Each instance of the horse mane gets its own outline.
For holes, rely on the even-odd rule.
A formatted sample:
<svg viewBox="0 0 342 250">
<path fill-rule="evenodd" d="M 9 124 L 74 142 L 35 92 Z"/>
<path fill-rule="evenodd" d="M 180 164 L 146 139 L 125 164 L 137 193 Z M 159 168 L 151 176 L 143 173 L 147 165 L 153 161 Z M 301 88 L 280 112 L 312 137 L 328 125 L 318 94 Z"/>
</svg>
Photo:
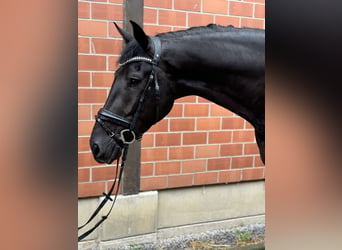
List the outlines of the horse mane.
<svg viewBox="0 0 342 250">
<path fill-rule="evenodd" d="M 243 32 L 247 30 L 253 31 L 257 31 L 261 29 L 247 28 L 237 28 L 231 25 L 225 26 L 213 24 L 209 24 L 205 26 L 192 27 L 185 30 L 174 31 L 162 33 L 157 34 L 156 36 L 163 39 L 174 39 L 185 38 L 185 37 L 189 38 L 200 35 L 201 36 L 207 35 L 209 36 L 212 34 L 232 32 Z M 119 63 L 122 63 L 127 60 L 139 54 L 144 54 L 139 44 L 134 40 L 133 40 L 127 44 L 122 52 L 120 59 L 119 58 Z"/>
<path fill-rule="evenodd" d="M 163 33 L 158 34 L 155 36 L 162 38 L 180 38 L 185 36 L 202 35 L 215 32 L 226 32 L 228 31 L 238 29 L 231 25 L 225 26 L 224 26 L 213 24 L 209 24 L 206 26 L 192 27 L 188 29 L 184 30 L 174 31 Z"/>
</svg>

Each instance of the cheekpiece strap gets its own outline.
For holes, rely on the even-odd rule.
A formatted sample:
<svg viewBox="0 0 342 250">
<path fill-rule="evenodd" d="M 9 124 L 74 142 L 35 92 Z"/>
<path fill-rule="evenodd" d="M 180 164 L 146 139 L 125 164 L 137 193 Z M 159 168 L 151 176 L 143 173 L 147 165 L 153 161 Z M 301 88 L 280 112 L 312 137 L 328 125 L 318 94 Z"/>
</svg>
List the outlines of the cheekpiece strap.
<svg viewBox="0 0 342 250">
<path fill-rule="evenodd" d="M 154 57 L 152 63 L 152 64 L 157 65 L 159 61 L 161 52 L 161 42 L 159 38 L 160 37 L 150 37 L 153 43 L 154 47 Z"/>
</svg>

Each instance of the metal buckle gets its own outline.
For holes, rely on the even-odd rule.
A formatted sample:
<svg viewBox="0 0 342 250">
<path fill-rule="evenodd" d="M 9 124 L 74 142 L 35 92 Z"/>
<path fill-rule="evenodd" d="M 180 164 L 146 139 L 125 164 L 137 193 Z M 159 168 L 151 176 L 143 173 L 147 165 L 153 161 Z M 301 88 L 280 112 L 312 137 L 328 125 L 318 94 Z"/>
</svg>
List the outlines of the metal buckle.
<svg viewBox="0 0 342 250">
<path fill-rule="evenodd" d="M 124 144 L 131 144 L 136 140 L 136 136 L 134 132 L 131 130 L 127 129 L 123 129 L 120 133 L 120 135 L 121 139 Z"/>
</svg>

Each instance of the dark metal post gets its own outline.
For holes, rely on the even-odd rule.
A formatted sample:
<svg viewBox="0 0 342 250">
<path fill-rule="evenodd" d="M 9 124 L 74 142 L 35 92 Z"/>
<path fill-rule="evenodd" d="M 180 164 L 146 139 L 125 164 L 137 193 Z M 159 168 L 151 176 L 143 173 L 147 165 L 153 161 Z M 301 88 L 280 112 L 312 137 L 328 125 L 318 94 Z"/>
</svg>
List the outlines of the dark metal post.
<svg viewBox="0 0 342 250">
<path fill-rule="evenodd" d="M 140 160 L 141 142 L 137 141 L 130 145 L 128 152 L 127 160 L 123 176 L 122 193 L 125 195 L 137 194 L 140 190 Z M 131 25 L 129 21 L 132 20 L 134 21 L 142 27 L 143 27 L 143 12 L 144 0 L 124 0 L 124 24 L 123 26 L 126 31 L 132 33 L 132 29 Z"/>
</svg>

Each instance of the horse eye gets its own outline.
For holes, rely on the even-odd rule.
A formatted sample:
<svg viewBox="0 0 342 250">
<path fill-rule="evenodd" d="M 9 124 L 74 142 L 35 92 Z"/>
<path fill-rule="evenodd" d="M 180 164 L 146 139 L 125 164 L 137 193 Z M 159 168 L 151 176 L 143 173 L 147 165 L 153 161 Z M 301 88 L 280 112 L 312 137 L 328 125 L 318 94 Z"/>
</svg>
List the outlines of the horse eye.
<svg viewBox="0 0 342 250">
<path fill-rule="evenodd" d="M 132 86 L 136 86 L 139 82 L 139 80 L 135 78 L 130 78 L 129 81 L 129 85 Z"/>
</svg>

